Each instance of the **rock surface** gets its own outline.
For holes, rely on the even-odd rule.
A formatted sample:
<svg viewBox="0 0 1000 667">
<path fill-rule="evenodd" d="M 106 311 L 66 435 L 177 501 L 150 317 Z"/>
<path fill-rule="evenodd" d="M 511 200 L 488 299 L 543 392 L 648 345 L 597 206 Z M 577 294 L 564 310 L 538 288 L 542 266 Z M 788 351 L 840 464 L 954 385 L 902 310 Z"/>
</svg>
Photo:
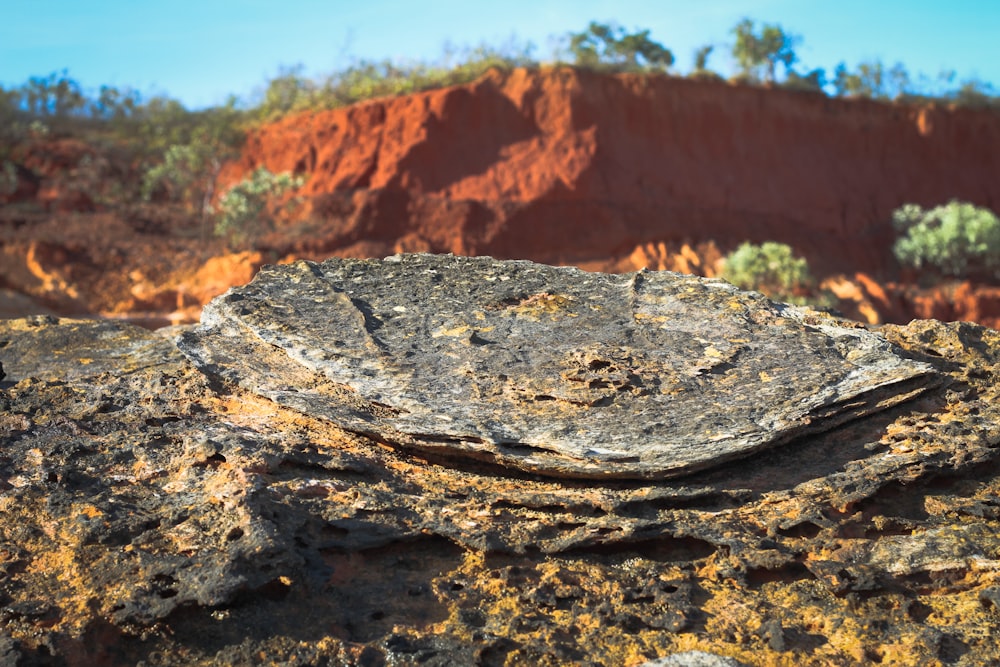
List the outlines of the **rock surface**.
<svg viewBox="0 0 1000 667">
<path fill-rule="evenodd" d="M 60 320 L 44 316 L 0 323 L 0 486 L 0 658 L 17 665 L 359 664 L 364 665 L 639 665 L 658 658 L 698 651 L 752 665 L 928 664 L 977 666 L 1000 653 L 1000 332 L 973 325 L 919 321 L 869 334 L 935 382 L 917 395 L 831 428 L 672 479 L 594 480 L 535 475 L 509 466 L 431 456 L 347 429 L 306 405 L 286 405 L 222 372 L 237 361 L 197 366 L 176 345 L 209 347 L 208 330 L 167 329 L 152 332 L 109 321 Z M 324 406 L 333 403 L 333 383 L 275 345 L 259 345 L 261 368 L 295 369 L 295 387 L 324 393 Z M 305 265 L 259 277 L 254 288 L 276 308 L 290 296 L 280 281 Z M 754 296 L 733 294 L 752 315 L 782 310 Z M 834 343 L 801 364 L 800 371 L 842 356 Z M 822 327 L 853 329 L 819 313 Z M 700 332 L 707 339 L 723 338 L 721 327 Z M 566 270 L 567 286 L 588 275 Z M 529 278 L 523 292 L 538 293 Z"/>
<path fill-rule="evenodd" d="M 886 408 L 923 391 L 938 379 L 930 366 L 898 357 L 883 338 L 855 326 L 844 326 L 736 289 L 728 283 L 663 272 L 610 276 L 516 261 L 410 254 L 380 261 L 332 260 L 319 265 L 306 262 L 267 269 L 246 287 L 234 289 L 205 308 L 201 327 L 183 338 L 181 347 L 205 372 L 358 433 L 431 452 L 491 461 L 531 472 L 601 478 L 665 478 L 708 467 Z"/>
</svg>

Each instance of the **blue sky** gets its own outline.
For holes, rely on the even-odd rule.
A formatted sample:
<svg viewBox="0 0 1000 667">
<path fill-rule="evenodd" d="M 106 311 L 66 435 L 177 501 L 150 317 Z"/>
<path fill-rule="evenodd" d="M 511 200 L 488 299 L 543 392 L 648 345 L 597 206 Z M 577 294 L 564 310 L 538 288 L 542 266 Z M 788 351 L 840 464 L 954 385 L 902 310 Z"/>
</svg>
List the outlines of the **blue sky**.
<svg viewBox="0 0 1000 667">
<path fill-rule="evenodd" d="M 777 24 L 803 38 L 797 49 L 801 71 L 821 67 L 830 72 L 843 59 L 852 69 L 860 60 L 878 58 L 888 66 L 900 60 L 912 74 L 923 73 L 933 77 L 946 68 L 956 71 L 959 80 L 975 77 L 1000 87 L 1000 3 L 990 0 L 839 0 L 835 2 L 807 0 L 509 0 L 505 2 L 382 0 L 286 0 L 282 2 L 267 0 L 4 0 L 0 21 L 0 86 L 22 84 L 28 77 L 65 69 L 88 90 L 102 85 L 130 86 L 146 94 L 166 93 L 192 108 L 221 103 L 230 93 L 247 98 L 282 67 L 302 64 L 309 75 L 324 74 L 348 65 L 353 58 L 414 60 L 439 58 L 447 41 L 458 46 L 502 42 L 514 35 L 537 45 L 536 57 L 547 60 L 553 49 L 548 37 L 582 30 L 590 20 L 616 21 L 626 28 L 649 28 L 652 38 L 673 50 L 679 72 L 690 70 L 694 49 L 705 44 L 717 45 L 708 67 L 727 75 L 733 72 L 728 50 L 732 26 L 743 17 Z"/>
</svg>

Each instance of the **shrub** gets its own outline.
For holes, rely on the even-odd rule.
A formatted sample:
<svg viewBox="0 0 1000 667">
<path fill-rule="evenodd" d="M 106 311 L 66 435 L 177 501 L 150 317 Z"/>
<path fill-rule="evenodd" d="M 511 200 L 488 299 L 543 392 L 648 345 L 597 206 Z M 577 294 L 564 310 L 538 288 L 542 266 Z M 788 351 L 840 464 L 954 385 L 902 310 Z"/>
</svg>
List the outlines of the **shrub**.
<svg viewBox="0 0 1000 667">
<path fill-rule="evenodd" d="M 944 276 L 1000 278 L 1000 221 L 992 211 L 954 200 L 945 205 L 926 210 L 914 204 L 903 205 L 893 213 L 893 224 L 900 236 L 893 247 L 894 254 L 902 264 L 918 269 L 928 267 Z"/>
<path fill-rule="evenodd" d="M 647 71 L 667 71 L 674 61 L 673 53 L 661 44 L 652 40 L 648 29 L 629 34 L 621 27 L 615 24 L 604 24 L 592 21 L 584 32 L 569 34 L 569 51 L 576 65 L 584 68 L 601 70 L 634 72 Z"/>
<path fill-rule="evenodd" d="M 500 46 L 491 46 L 484 43 L 475 47 L 456 48 L 447 46 L 443 57 L 433 62 L 418 61 L 406 62 L 359 60 L 343 69 L 317 79 L 306 78 L 301 65 L 281 68 L 277 77 L 269 81 L 249 114 L 260 120 L 273 120 L 294 111 L 338 108 L 371 98 L 395 96 L 474 81 L 492 68 L 536 67 L 540 63 L 531 56 L 535 45 L 512 38 Z"/>
<path fill-rule="evenodd" d="M 135 120 L 134 130 L 145 151 L 159 150 L 162 146 L 162 157 L 145 171 L 142 181 L 141 193 L 144 199 L 149 200 L 162 193 L 169 200 L 181 203 L 201 221 L 210 214 L 211 203 L 215 196 L 215 183 L 224 163 L 237 157 L 246 136 L 240 126 L 241 113 L 235 107 L 235 100 L 231 99 L 225 106 L 199 112 L 188 112 L 179 103 L 163 98 L 154 98 L 141 112 Z"/>
<path fill-rule="evenodd" d="M 264 167 L 260 167 L 249 176 L 229 189 L 219 200 L 215 230 L 216 235 L 226 237 L 232 247 L 249 244 L 259 236 L 278 211 L 278 207 L 272 206 L 272 202 L 291 190 L 300 186 L 305 179 L 286 173 L 274 174 Z"/>
<path fill-rule="evenodd" d="M 809 302 L 816 303 L 815 299 L 809 299 L 808 295 L 816 291 L 816 284 L 811 275 L 806 260 L 794 256 L 792 248 L 785 244 L 774 242 L 766 242 L 760 245 L 747 243 L 741 245 L 726 257 L 721 277 L 742 289 L 758 290 L 777 300 L 791 303 L 802 304 Z"/>
<path fill-rule="evenodd" d="M 0 196 L 12 195 L 16 192 L 18 185 L 17 167 L 12 161 L 5 159 L 0 161 Z"/>
<path fill-rule="evenodd" d="M 200 216 L 207 211 L 211 194 L 211 185 L 222 165 L 205 145 L 171 145 L 163 155 L 163 162 L 150 168 L 144 175 L 141 193 L 144 200 L 150 200 L 157 191 L 165 191 L 168 198 L 185 204 Z"/>
</svg>

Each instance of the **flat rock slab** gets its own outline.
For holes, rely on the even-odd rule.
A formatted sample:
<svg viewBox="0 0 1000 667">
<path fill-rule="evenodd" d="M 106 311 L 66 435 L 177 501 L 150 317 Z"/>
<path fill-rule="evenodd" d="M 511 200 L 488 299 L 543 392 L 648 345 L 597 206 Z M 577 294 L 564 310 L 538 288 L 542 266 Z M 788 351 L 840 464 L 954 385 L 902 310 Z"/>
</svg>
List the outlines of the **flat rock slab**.
<svg viewBox="0 0 1000 667">
<path fill-rule="evenodd" d="M 668 478 L 716 465 L 885 409 L 938 384 L 940 376 L 929 365 L 899 356 L 895 347 L 878 334 L 811 311 L 772 302 L 719 281 L 665 272 L 608 275 L 526 262 L 433 255 L 403 255 L 380 260 L 339 260 L 266 267 L 251 284 L 231 290 L 205 307 L 201 326 L 181 337 L 179 346 L 202 371 L 294 408 L 390 444 L 552 476 L 608 478 Z"/>
</svg>

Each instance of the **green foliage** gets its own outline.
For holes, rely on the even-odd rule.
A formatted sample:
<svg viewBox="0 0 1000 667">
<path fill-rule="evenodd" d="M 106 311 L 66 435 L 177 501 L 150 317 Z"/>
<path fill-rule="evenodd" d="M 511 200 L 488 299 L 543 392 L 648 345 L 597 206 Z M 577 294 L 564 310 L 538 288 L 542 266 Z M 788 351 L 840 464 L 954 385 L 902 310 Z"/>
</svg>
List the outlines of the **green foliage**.
<svg viewBox="0 0 1000 667">
<path fill-rule="evenodd" d="M 785 89 L 818 92 L 823 93 L 826 82 L 826 77 L 824 69 L 815 69 L 806 74 L 802 75 L 793 70 L 788 71 L 786 79 L 780 86 Z"/>
<path fill-rule="evenodd" d="M 943 275 L 965 277 L 1000 278 L 1000 220 L 992 211 L 954 200 L 945 205 L 926 210 L 914 204 L 906 204 L 893 212 L 893 224 L 900 236 L 894 246 L 894 254 L 902 264 L 918 269 L 928 267 Z"/>
<path fill-rule="evenodd" d="M 861 62 L 854 72 L 849 71 L 843 61 L 836 66 L 832 83 L 837 96 L 868 97 L 866 98 L 889 100 L 905 96 L 910 87 L 910 76 L 901 62 L 888 69 L 878 60 Z"/>
<path fill-rule="evenodd" d="M 201 151 L 206 144 L 216 156 L 223 159 L 234 154 L 245 138 L 246 113 L 236 108 L 237 100 L 232 96 L 225 105 L 198 111 L 189 111 L 175 100 L 163 97 L 154 97 L 137 110 L 122 129 L 142 147 L 145 160 L 153 159 L 164 154 L 172 145 L 197 145 Z"/>
<path fill-rule="evenodd" d="M 281 208 L 273 203 L 291 190 L 300 187 L 305 180 L 300 177 L 294 177 L 288 173 L 274 174 L 264 167 L 260 167 L 243 180 L 229 189 L 219 200 L 215 230 L 216 235 L 226 238 L 232 247 L 239 247 L 253 242 L 273 221 L 273 217 Z"/>
<path fill-rule="evenodd" d="M 794 257 L 792 248 L 785 244 L 769 241 L 759 245 L 744 243 L 726 257 L 721 277 L 742 289 L 758 290 L 777 300 L 792 303 L 802 304 L 809 301 L 808 295 L 816 290 L 816 285 L 810 273 L 806 259 Z"/>
<path fill-rule="evenodd" d="M 145 161 L 153 163 L 144 172 L 140 194 L 145 201 L 161 195 L 168 200 L 180 203 L 201 221 L 211 212 L 211 202 L 215 194 L 215 183 L 224 163 L 237 157 L 245 136 L 242 126 L 242 113 L 235 109 L 235 99 L 231 98 L 225 106 L 198 112 L 188 112 L 176 101 L 163 98 L 155 98 L 137 113 L 132 129 L 146 152 L 157 150 L 163 151 L 160 160 L 147 157 Z"/>
<path fill-rule="evenodd" d="M 757 32 L 753 19 L 745 18 L 736 25 L 732 31 L 736 38 L 731 52 L 738 64 L 743 77 L 752 82 L 764 81 L 772 83 L 776 81 L 776 67 L 780 62 L 787 72 L 797 59 L 794 48 L 801 39 L 797 36 L 787 33 L 777 24 L 763 24 Z"/>
<path fill-rule="evenodd" d="M 692 78 L 707 80 L 722 80 L 721 76 L 715 72 L 707 68 L 708 59 L 711 53 L 714 49 L 714 45 L 705 45 L 695 50 L 693 57 L 694 63 L 694 67 L 689 76 Z"/>
<path fill-rule="evenodd" d="M 4 159 L 0 161 L 0 196 L 4 196 L 12 194 L 16 191 L 18 183 L 16 165 L 8 159 Z"/>
<path fill-rule="evenodd" d="M 714 45 L 705 45 L 696 49 L 694 56 L 694 71 L 699 72 L 706 71 L 708 58 L 714 49 Z"/>
<path fill-rule="evenodd" d="M 569 52 L 577 66 L 591 69 L 621 72 L 667 71 L 674 61 L 673 53 L 661 44 L 650 39 L 648 30 L 626 33 L 623 28 L 614 24 L 606 24 L 591 22 L 585 31 L 569 34 Z"/>
<path fill-rule="evenodd" d="M 36 117 L 64 118 L 84 111 L 87 105 L 87 100 L 79 83 L 69 77 L 67 69 L 59 73 L 53 73 L 46 77 L 31 77 L 21 90 L 22 104 L 26 111 Z"/>
<path fill-rule="evenodd" d="M 539 63 L 531 57 L 534 47 L 530 42 L 522 43 L 513 38 L 499 47 L 482 44 L 476 47 L 457 50 L 447 46 L 444 58 L 435 63 L 397 63 L 390 60 L 374 61 L 360 60 L 346 68 L 318 79 L 310 79 L 305 76 L 301 65 L 281 69 L 278 76 L 269 81 L 251 114 L 259 120 L 272 120 L 290 112 L 309 110 L 338 108 L 373 98 L 396 96 L 473 81 L 494 67 L 505 70 L 517 67 L 534 67 Z"/>
<path fill-rule="evenodd" d="M 974 79 L 963 81 L 958 89 L 948 94 L 948 98 L 954 101 L 957 105 L 970 108 L 984 108 L 1000 109 L 1000 99 L 995 88 L 988 83 Z"/>
<path fill-rule="evenodd" d="M 92 117 L 112 121 L 120 121 L 131 117 L 141 108 L 142 102 L 141 94 L 130 88 L 121 89 L 112 86 L 102 85 L 96 98 L 89 100 L 90 113 Z"/>
<path fill-rule="evenodd" d="M 209 212 L 215 181 L 223 162 L 210 144 L 183 144 L 177 144 L 169 147 L 164 154 L 162 162 L 152 167 L 145 173 L 142 184 L 141 195 L 147 201 L 154 198 L 156 194 L 163 193 L 166 199 L 181 203 L 200 218 Z"/>
</svg>

